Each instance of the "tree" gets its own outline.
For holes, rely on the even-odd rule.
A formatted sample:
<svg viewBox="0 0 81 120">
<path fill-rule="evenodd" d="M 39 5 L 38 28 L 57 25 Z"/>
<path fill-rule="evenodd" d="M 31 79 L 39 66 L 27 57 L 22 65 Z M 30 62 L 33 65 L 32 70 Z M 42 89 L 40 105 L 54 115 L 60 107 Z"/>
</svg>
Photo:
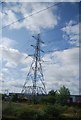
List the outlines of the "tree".
<svg viewBox="0 0 81 120">
<path fill-rule="evenodd" d="M 55 96 L 57 91 L 52 90 L 50 91 L 49 91 L 48 95 L 50 95 Z"/>
<path fill-rule="evenodd" d="M 55 99 L 56 91 L 52 90 L 50 91 L 49 92 L 47 96 L 42 96 L 41 100 L 39 101 L 46 104 L 55 104 L 56 98 Z"/>
<path fill-rule="evenodd" d="M 66 104 L 68 99 L 70 98 L 70 93 L 69 89 L 64 86 L 62 86 L 59 91 L 58 98 L 61 104 Z"/>
<path fill-rule="evenodd" d="M 49 91 L 47 99 L 48 101 L 48 103 L 53 104 L 55 104 L 56 100 L 56 97 L 57 91 L 52 90 L 50 91 Z"/>
</svg>

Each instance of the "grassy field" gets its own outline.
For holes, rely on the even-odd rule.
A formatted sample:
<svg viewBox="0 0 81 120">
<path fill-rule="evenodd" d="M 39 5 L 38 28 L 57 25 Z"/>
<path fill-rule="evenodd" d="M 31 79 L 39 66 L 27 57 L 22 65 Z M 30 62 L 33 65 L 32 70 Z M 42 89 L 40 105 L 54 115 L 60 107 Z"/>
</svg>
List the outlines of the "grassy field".
<svg viewBox="0 0 81 120">
<path fill-rule="evenodd" d="M 3 117 L 2 120 L 81 120 L 81 109 L 77 107 L 73 107 L 63 106 L 57 104 L 53 105 L 37 104 L 36 105 L 32 104 L 24 103 L 7 102 L 3 102 L 3 108 L 2 106 L 3 110 L 2 109 L 3 113 Z"/>
<path fill-rule="evenodd" d="M 1 120 L 2 112 L 2 100 L 0 100 L 0 120 Z"/>
</svg>

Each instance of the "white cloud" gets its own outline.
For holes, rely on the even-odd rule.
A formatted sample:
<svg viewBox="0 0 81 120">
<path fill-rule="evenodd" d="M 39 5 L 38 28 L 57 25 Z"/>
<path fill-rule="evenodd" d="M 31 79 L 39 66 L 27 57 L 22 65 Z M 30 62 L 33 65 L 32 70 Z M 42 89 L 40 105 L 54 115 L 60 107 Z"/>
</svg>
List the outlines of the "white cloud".
<svg viewBox="0 0 81 120">
<path fill-rule="evenodd" d="M 42 29 L 40 28 L 44 29 L 47 28 L 51 28 L 55 27 L 58 23 L 58 21 L 59 17 L 55 14 L 56 8 L 56 7 L 52 8 L 51 10 L 51 8 L 37 14 L 35 14 L 29 18 L 25 19 L 20 22 L 19 21 L 16 23 L 9 26 L 10 28 L 15 29 L 19 29 L 23 27 L 28 28 L 26 29 L 36 32 L 38 32 Z M 14 6 L 10 9 L 12 10 L 10 10 L 6 8 L 6 9 L 4 8 L 8 15 L 4 14 L 3 17 L 3 24 L 4 24 L 3 26 L 7 25 L 14 22 L 15 21 L 17 21 L 17 14 L 14 13 L 13 10 L 16 12 L 20 12 L 24 18 L 25 17 L 31 15 L 33 13 L 35 13 L 43 9 L 47 8 L 47 7 L 52 5 L 52 3 L 38 3 L 40 2 L 36 3 L 23 3 L 25 2 L 21 3 L 19 7 L 17 5 L 16 7 Z"/>
<path fill-rule="evenodd" d="M 10 10 L 6 10 L 5 14 L 6 12 L 7 14 L 8 15 L 4 14 L 3 14 L 2 18 L 3 16 L 2 21 L 2 25 L 5 26 L 11 23 L 12 22 L 17 21 L 17 19 L 14 13 Z M 10 29 L 12 26 L 11 24 Z"/>
<path fill-rule="evenodd" d="M 61 51 L 57 51 L 47 54 L 44 55 L 43 59 L 46 61 L 50 61 L 49 64 L 47 64 L 43 63 L 43 69 L 44 75 L 47 91 L 51 90 L 52 89 L 57 90 L 63 85 L 64 85 L 70 89 L 72 95 L 73 94 L 78 94 L 79 92 L 79 48 L 70 48 L 72 49 L 68 49 Z M 9 65 L 7 68 L 7 66 L 2 69 L 2 80 L 5 80 L 3 89 L 9 89 L 10 92 L 21 92 L 22 87 L 26 79 L 26 74 L 28 73 L 30 62 L 33 59 L 29 58 L 28 57 L 27 62 L 24 67 L 19 70 L 14 69 L 9 69 Z M 9 51 L 6 48 L 6 53 L 7 57 L 6 55 L 5 57 L 7 61 L 7 65 L 9 60 L 9 62 L 12 66 L 12 63 L 15 63 L 16 65 L 15 67 L 17 68 L 18 63 L 23 64 L 23 59 L 22 61 L 23 56 L 24 55 L 17 50 L 13 49 L 10 48 Z M 50 63 L 51 61 L 51 65 Z M 13 68 L 13 66 L 11 67 Z"/>
<path fill-rule="evenodd" d="M 79 48 L 70 48 L 72 49 L 68 49 L 61 51 L 57 51 L 47 54 L 44 55 L 43 60 L 48 61 L 52 64 L 47 64 L 43 63 L 44 76 L 45 76 L 46 87 L 48 91 L 52 89 L 56 90 L 60 88 L 63 84 L 64 85 L 69 88 L 72 94 L 78 94 L 79 90 Z M 0 49 L 1 51 L 2 48 L 3 54 L 1 52 L 0 50 L 0 52 L 0 56 L 1 54 L 3 55 L 3 62 L 5 61 L 4 65 L 2 69 L 2 73 L 1 78 L 0 76 L 1 81 L 6 81 L 2 84 L 4 84 L 4 89 L 9 88 L 11 92 L 13 91 L 16 92 L 20 92 L 24 83 L 24 82 L 26 78 L 26 74 L 28 73 L 29 67 L 32 61 L 32 59 L 33 58 L 29 57 L 26 59 L 24 58 L 28 55 L 27 54 L 19 52 L 17 49 L 14 49 L 14 45 L 16 44 L 14 41 L 7 38 L 3 38 L 4 41 L 3 42 L 2 47 L 0 44 Z M 21 65 L 25 65 L 20 69 L 17 67 Z M 15 44 L 12 44 L 13 43 Z M 11 90 L 12 88 L 12 91 Z"/>
<path fill-rule="evenodd" d="M 4 48 L 3 46 L 2 51 L 2 55 L 3 61 L 7 61 L 6 62 L 5 66 L 8 67 L 12 67 L 12 68 L 16 67 L 20 64 L 26 64 L 26 60 L 25 59 L 27 55 L 27 54 L 19 52 L 17 49 L 9 48 Z M 27 62 L 29 62 L 28 59 Z"/>
<path fill-rule="evenodd" d="M 27 28 L 31 30 L 32 31 L 39 31 L 40 32 L 41 27 L 43 29 L 48 28 L 52 28 L 57 25 L 57 17 L 56 16 L 52 16 L 54 15 L 50 12 L 52 11 L 49 11 L 41 13 L 39 15 L 35 16 L 32 17 L 34 18 L 30 18 L 28 24 L 26 19 L 23 24 L 27 26 Z M 45 17 L 44 18 L 44 16 L 45 16 Z M 51 18 L 51 19 L 50 20 L 50 18 Z M 40 21 L 39 22 L 39 20 L 40 20 Z"/>
<path fill-rule="evenodd" d="M 5 91 L 5 89 L 9 89 L 12 93 L 13 92 L 18 90 L 19 93 L 20 89 L 20 88 L 17 88 L 17 86 L 19 87 L 20 85 L 20 82 L 18 82 L 17 83 L 17 79 L 21 80 L 21 82 L 22 86 L 21 84 L 22 87 L 23 85 L 26 78 L 26 72 L 23 71 L 24 67 L 23 69 L 23 66 L 27 66 L 27 68 L 29 64 L 30 66 L 32 58 L 30 57 L 29 56 L 26 60 L 25 58 L 27 57 L 27 54 L 25 53 L 18 52 L 20 51 L 14 48 L 14 46 L 18 43 L 16 42 L 15 41 L 8 38 L 5 38 L 3 37 L 0 42 L 0 56 L 2 64 L 0 67 L 1 67 L 0 82 L 0 91 Z M 24 77 L 24 81 L 23 81 L 20 79 L 23 79 Z M 21 68 L 22 65 L 22 70 Z"/>
<path fill-rule="evenodd" d="M 45 55 L 43 59 L 47 60 L 51 59 L 50 60 L 52 64 L 51 65 L 49 61 L 49 64 L 45 64 L 47 65 L 44 64 L 44 70 L 45 79 L 47 90 L 53 89 L 55 90 L 59 89 L 62 85 L 64 85 L 70 89 L 72 95 L 73 94 L 79 94 L 79 49 L 77 48 L 71 48 L 73 49 L 69 49 L 62 51 L 58 51 L 47 55 Z M 52 56 L 52 60 L 51 58 Z"/>
<path fill-rule="evenodd" d="M 8 38 L 4 37 L 3 36 L 0 40 L 0 47 L 5 47 L 9 48 L 12 47 L 17 44 L 17 42 Z"/>
<path fill-rule="evenodd" d="M 70 20 L 69 23 L 65 24 L 67 25 L 61 29 L 63 32 L 63 38 L 65 38 L 69 43 L 74 45 L 79 46 L 79 23 L 76 24 L 75 21 Z"/>
<path fill-rule="evenodd" d="M 14 50 L 14 46 L 18 43 L 17 42 L 8 38 L 2 38 L 2 40 L 0 42 L 0 60 L 3 62 L 5 62 L 5 66 L 7 67 L 11 67 L 14 68 L 18 66 L 20 64 L 26 64 L 30 62 L 32 60 L 30 56 L 28 59 L 24 59 L 27 57 L 27 54 L 19 52 L 19 50 L 15 49 Z"/>
</svg>

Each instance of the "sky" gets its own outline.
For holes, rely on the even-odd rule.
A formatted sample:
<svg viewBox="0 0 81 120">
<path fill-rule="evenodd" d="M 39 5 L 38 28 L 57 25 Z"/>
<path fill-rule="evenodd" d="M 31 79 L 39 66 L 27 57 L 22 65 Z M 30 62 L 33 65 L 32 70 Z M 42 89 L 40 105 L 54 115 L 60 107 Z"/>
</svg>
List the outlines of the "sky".
<svg viewBox="0 0 81 120">
<path fill-rule="evenodd" d="M 79 3 L 73 2 L 62 2 L 58 4 L 51 2 L 21 2 L 17 1 L 19 2 L 9 2 L 3 3 L 3 5 L 0 4 L 0 19 L 2 19 L 2 21 L 0 24 L 0 35 L 2 34 L 2 36 L 0 36 L 0 59 L 1 64 L 0 81 L 0 91 L 6 92 L 6 90 L 9 90 L 9 92 L 21 92 L 24 83 L 31 64 L 32 62 L 32 57 L 27 57 L 29 58 L 25 59 L 29 54 L 34 54 L 34 50 L 31 46 L 31 44 L 35 44 L 36 40 L 32 38 L 32 34 L 36 36 L 39 32 L 41 37 L 41 38 L 45 43 L 41 47 L 43 51 L 44 49 L 44 53 L 41 53 L 41 59 L 46 61 L 42 63 L 42 67 L 47 91 L 50 91 L 51 89 L 55 90 L 59 90 L 61 86 L 65 85 L 70 90 L 71 94 L 79 94 L 79 23 L 80 25 L 79 16 Z M 25 17 L 27 18 L 20 21 L 18 21 L 17 20 L 22 18 Z M 49 7 L 49 9 L 45 8 Z M 17 21 L 18 22 L 14 23 L 16 21 Z M 42 11 L 40 12 L 37 11 Z M 30 15 L 33 14 L 32 16 Z"/>
</svg>

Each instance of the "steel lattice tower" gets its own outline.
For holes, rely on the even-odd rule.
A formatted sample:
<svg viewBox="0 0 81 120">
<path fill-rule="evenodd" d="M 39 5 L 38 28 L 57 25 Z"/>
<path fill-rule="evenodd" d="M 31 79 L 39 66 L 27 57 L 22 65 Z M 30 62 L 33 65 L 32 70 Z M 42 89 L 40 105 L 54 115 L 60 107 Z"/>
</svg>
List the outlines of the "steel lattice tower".
<svg viewBox="0 0 81 120">
<path fill-rule="evenodd" d="M 28 55 L 30 56 L 34 57 L 33 58 L 32 64 L 31 64 L 29 72 L 28 72 L 26 80 L 23 87 L 22 92 L 24 94 L 28 94 L 35 95 L 42 94 L 46 94 L 46 90 L 45 86 L 43 73 L 42 69 L 41 60 L 42 62 L 41 58 L 41 54 L 39 53 L 43 52 L 41 49 L 41 44 L 45 44 L 44 43 L 40 38 L 40 34 L 38 34 L 37 37 L 33 36 L 32 36 L 35 40 L 36 38 L 36 45 L 30 45 L 34 48 L 35 52 L 34 55 Z M 31 84 L 30 82 L 31 80 Z M 29 85 L 28 83 L 29 81 Z"/>
</svg>

